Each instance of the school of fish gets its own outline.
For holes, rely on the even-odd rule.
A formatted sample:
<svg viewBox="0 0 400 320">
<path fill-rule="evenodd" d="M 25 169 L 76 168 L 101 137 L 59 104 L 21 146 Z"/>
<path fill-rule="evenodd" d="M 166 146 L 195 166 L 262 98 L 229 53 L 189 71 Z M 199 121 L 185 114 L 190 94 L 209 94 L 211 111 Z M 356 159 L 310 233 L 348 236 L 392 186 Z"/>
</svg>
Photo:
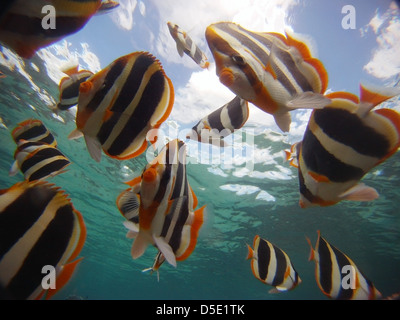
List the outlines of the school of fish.
<svg viewBox="0 0 400 320">
<path fill-rule="evenodd" d="M 298 169 L 300 207 L 331 206 L 341 201 L 371 201 L 379 197 L 378 191 L 361 182 L 364 175 L 396 153 L 400 145 L 400 114 L 392 109 L 375 107 L 400 93 L 388 90 L 375 90 L 360 84 L 360 97 L 344 91 L 327 93 L 328 75 L 322 62 L 313 56 L 306 43 L 294 35 L 248 30 L 233 22 L 216 22 L 205 29 L 205 38 L 213 57 L 218 79 L 237 96 L 200 120 L 187 135 L 187 139 L 226 147 L 224 138 L 245 125 L 251 111 L 250 103 L 273 116 L 278 127 L 284 132 L 289 132 L 291 121 L 290 111 L 298 109 L 313 109 L 302 140 L 294 144 L 290 151 L 285 151 L 290 164 Z M 9 175 L 22 174 L 21 182 L 0 191 L 0 294 L 4 299 L 50 299 L 68 282 L 83 257 L 78 257 L 86 241 L 86 228 L 83 216 L 73 205 L 65 191 L 46 180 L 74 168 L 65 154 L 61 152 L 55 138 L 40 119 L 26 119 L 11 131 L 11 137 L 17 145 Z M 157 137 L 148 137 L 149 131 L 156 130 L 168 119 L 174 104 L 174 86 L 156 57 L 147 51 L 137 51 L 118 58 L 96 73 L 73 66 L 62 70 L 66 76 L 60 81 L 58 102 L 52 109 L 57 114 L 77 105 L 76 128 L 69 136 L 69 140 L 84 137 L 88 152 L 96 162 L 100 162 L 102 153 L 118 162 L 137 157 L 157 142 Z M 143 271 L 158 272 L 165 260 L 173 267 L 191 257 L 197 244 L 199 232 L 207 218 L 207 204 L 199 205 L 196 195 L 189 182 L 190 166 L 186 166 L 186 143 L 177 139 L 167 142 L 158 155 L 141 170 L 142 174 L 125 183 L 130 187 L 120 192 L 115 204 L 122 216 L 127 238 L 132 240 L 131 255 L 134 260 L 139 259 L 150 245 L 158 249 L 153 265 Z M 119 5 L 114 1 L 88 0 L 42 0 L 38 1 L 16 0 L 1 6 L 0 19 L 0 42 L 28 60 L 40 49 L 80 30 L 95 15 L 111 11 Z M 318 238 L 314 248 L 308 236 L 305 242 L 311 247 L 309 260 L 315 262 L 315 279 L 322 293 L 332 299 L 380 299 L 382 295 L 351 258 L 331 244 L 317 230 Z M 269 293 L 277 293 L 295 289 L 302 281 L 286 251 L 256 234 L 252 246 L 248 245 L 248 256 L 254 277 L 272 288 Z M 186 54 L 202 69 L 211 67 L 207 56 L 182 28 L 171 22 L 166 23 L 181 58 Z M 57 14 L 64 15 L 62 33 L 44 32 L 40 26 L 41 8 L 49 3 L 55 6 Z M 43 265 L 51 265 L 56 267 L 57 289 L 42 289 L 41 282 Z M 343 267 L 349 267 L 349 274 L 342 274 Z"/>
</svg>

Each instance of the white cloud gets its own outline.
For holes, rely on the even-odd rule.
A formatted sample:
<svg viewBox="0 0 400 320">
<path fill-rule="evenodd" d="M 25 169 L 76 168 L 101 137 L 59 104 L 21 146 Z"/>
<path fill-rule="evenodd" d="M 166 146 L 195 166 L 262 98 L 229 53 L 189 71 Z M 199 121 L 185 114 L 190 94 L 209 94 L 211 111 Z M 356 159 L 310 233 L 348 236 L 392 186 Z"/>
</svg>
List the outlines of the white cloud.
<svg viewBox="0 0 400 320">
<path fill-rule="evenodd" d="M 175 94 L 175 103 L 170 118 L 184 124 L 190 123 L 199 120 L 211 112 L 217 109 L 234 98 L 234 94 L 230 90 L 220 83 L 218 78 L 215 73 L 215 68 L 213 64 L 208 70 L 193 72 L 188 82 L 185 87 L 177 88 Z"/>
<path fill-rule="evenodd" d="M 143 1 L 140 1 L 139 4 L 139 10 L 142 16 L 145 16 L 146 14 L 146 7 Z"/>
<path fill-rule="evenodd" d="M 81 43 L 81 50 L 79 51 L 71 48 L 71 43 L 64 40 L 58 44 L 53 45 L 38 51 L 37 54 L 44 62 L 46 67 L 48 76 L 55 82 L 58 84 L 62 77 L 66 75 L 62 72 L 63 66 L 74 64 L 79 64 L 81 69 L 89 70 L 95 73 L 101 70 L 100 62 L 98 58 L 94 53 L 90 51 L 89 45 L 86 43 Z"/>
<path fill-rule="evenodd" d="M 110 13 L 112 19 L 119 28 L 126 30 L 130 30 L 133 28 L 134 22 L 133 15 L 137 5 L 137 0 L 119 0 L 119 6 Z M 140 2 L 139 7 L 141 14 L 144 9 L 145 9 L 144 4 Z"/>
<path fill-rule="evenodd" d="M 400 18 L 399 20 L 400 10 L 393 1 L 389 8 L 381 17 L 377 12 L 365 29 L 366 31 L 370 27 L 377 36 L 376 40 L 377 42 L 377 47 L 374 51 L 371 60 L 364 66 L 364 70 L 375 77 L 381 79 L 388 79 L 394 77 L 400 73 Z"/>
</svg>

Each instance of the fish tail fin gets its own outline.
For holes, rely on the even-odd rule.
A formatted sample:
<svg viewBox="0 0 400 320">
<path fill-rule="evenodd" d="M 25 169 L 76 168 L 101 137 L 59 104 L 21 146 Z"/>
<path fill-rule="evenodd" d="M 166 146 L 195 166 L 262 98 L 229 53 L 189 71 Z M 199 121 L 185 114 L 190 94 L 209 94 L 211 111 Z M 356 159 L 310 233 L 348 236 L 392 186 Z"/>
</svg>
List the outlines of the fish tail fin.
<svg viewBox="0 0 400 320">
<path fill-rule="evenodd" d="M 131 255 L 133 259 L 136 259 L 142 256 L 146 249 L 148 245 L 149 244 L 147 240 L 141 232 L 139 232 L 136 237 L 132 245 L 131 250 Z"/>
<path fill-rule="evenodd" d="M 59 276 L 56 278 L 57 285 L 56 289 L 48 289 L 45 299 L 48 300 L 56 294 L 61 288 L 65 286 L 65 285 L 71 278 L 77 266 L 81 261 L 83 257 L 74 261 L 63 266 Z"/>
<path fill-rule="evenodd" d="M 308 261 L 311 261 L 315 259 L 315 252 L 311 242 L 310 238 L 306 236 L 306 239 L 310 247 L 310 252 L 309 256 Z"/>
</svg>

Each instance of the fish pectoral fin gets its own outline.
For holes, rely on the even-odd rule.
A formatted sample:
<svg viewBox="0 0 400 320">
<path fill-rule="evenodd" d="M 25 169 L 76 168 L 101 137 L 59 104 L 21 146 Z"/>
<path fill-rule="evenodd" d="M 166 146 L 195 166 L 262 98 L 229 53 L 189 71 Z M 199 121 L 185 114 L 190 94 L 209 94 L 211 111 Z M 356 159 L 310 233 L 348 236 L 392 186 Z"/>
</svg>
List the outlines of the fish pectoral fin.
<svg viewBox="0 0 400 320">
<path fill-rule="evenodd" d="M 268 293 L 273 294 L 281 293 L 283 291 L 278 289 L 278 288 L 275 287 L 271 289 L 268 291 Z"/>
<path fill-rule="evenodd" d="M 324 182 L 326 183 L 330 182 L 330 180 L 327 176 L 311 171 L 307 173 L 315 182 L 320 183 Z"/>
<path fill-rule="evenodd" d="M 373 188 L 365 185 L 366 184 L 360 183 L 340 195 L 339 197 L 345 200 L 358 201 L 371 201 L 377 199 L 379 196 L 378 192 Z"/>
<path fill-rule="evenodd" d="M 63 266 L 60 272 L 57 276 L 56 281 L 56 289 L 48 289 L 45 299 L 47 300 L 49 299 L 61 289 L 71 278 L 77 266 L 83 258 L 83 257 L 78 259 Z"/>
<path fill-rule="evenodd" d="M 19 166 L 17 161 L 14 161 L 9 171 L 9 176 L 14 176 L 18 173 L 19 169 Z"/>
<path fill-rule="evenodd" d="M 165 240 L 163 237 L 153 237 L 156 245 L 157 247 L 164 256 L 168 263 L 175 267 L 177 266 L 176 259 L 175 255 L 171 247 Z"/>
<path fill-rule="evenodd" d="M 286 104 L 287 107 L 292 110 L 299 109 L 321 109 L 323 108 L 331 103 L 331 99 L 328 98 L 321 94 L 308 91 L 309 92 L 304 92 L 296 96 Z"/>
<path fill-rule="evenodd" d="M 289 132 L 291 121 L 291 116 L 289 112 L 284 112 L 286 113 L 274 114 L 274 118 L 277 125 L 283 132 Z"/>
<path fill-rule="evenodd" d="M 178 53 L 182 58 L 184 54 L 184 49 L 182 45 L 181 45 L 178 41 L 176 45 Z"/>
<path fill-rule="evenodd" d="M 100 162 L 102 150 L 100 142 L 95 138 L 87 135 L 84 136 L 86 144 L 86 145 L 90 155 L 96 162 Z"/>
<path fill-rule="evenodd" d="M 68 136 L 68 139 L 71 140 L 79 139 L 79 138 L 83 137 L 83 133 L 78 129 L 73 130 Z"/>
<path fill-rule="evenodd" d="M 139 232 L 136 237 L 132 245 L 131 250 L 131 255 L 133 259 L 136 259 L 142 256 L 146 249 L 149 243 L 146 238 L 143 234 Z"/>
<path fill-rule="evenodd" d="M 131 238 L 132 239 L 136 237 L 139 232 L 139 228 L 137 224 L 136 224 L 131 221 L 129 221 L 127 220 L 123 222 L 123 225 L 129 230 L 126 236 L 127 238 Z"/>
<path fill-rule="evenodd" d="M 139 215 L 140 200 L 140 196 L 136 193 L 132 192 L 131 189 L 127 189 L 121 193 L 117 199 L 117 206 L 122 215 L 128 220 L 130 220 L 135 217 Z"/>
<path fill-rule="evenodd" d="M 138 233 L 139 232 L 136 232 L 129 230 L 126 235 L 126 238 L 129 239 L 135 239 Z"/>
</svg>

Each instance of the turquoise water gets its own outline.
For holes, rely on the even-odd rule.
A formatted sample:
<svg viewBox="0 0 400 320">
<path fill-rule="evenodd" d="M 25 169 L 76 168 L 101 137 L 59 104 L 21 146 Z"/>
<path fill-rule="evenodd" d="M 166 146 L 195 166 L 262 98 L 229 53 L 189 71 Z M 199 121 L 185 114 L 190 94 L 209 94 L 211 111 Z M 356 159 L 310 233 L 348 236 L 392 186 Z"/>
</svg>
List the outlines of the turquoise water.
<svg viewBox="0 0 400 320">
<path fill-rule="evenodd" d="M 400 153 L 396 154 L 364 177 L 363 182 L 377 190 L 381 196 L 371 203 L 343 202 L 331 207 L 302 209 L 298 206 L 299 195 L 297 173 L 281 156 L 282 150 L 289 148 L 293 138 L 274 130 L 258 132 L 254 126 L 246 126 L 237 134 L 255 142 L 257 159 L 265 157 L 265 161 L 256 161 L 251 175 L 246 168 L 246 163 L 238 161 L 228 165 L 195 161 L 201 147 L 197 142 L 188 142 L 191 161 L 187 166 L 189 181 L 198 198 L 199 206 L 207 204 L 207 220 L 200 233 L 196 248 L 190 257 L 175 268 L 165 263 L 160 269 L 160 282 L 155 274 L 141 273 L 143 269 L 151 267 L 157 250 L 150 246 L 141 258 L 133 261 L 130 255 L 131 240 L 126 238 L 126 230 L 122 223 L 124 219 L 115 205 L 116 197 L 127 187 L 123 182 L 139 174 L 147 162 L 145 154 L 131 160 L 119 161 L 103 156 L 99 164 L 90 158 L 83 139 L 71 141 L 66 136 L 75 129 L 74 116 L 69 113 L 61 113 L 59 118 L 54 117 L 47 103 L 53 98 L 56 102 L 58 95 L 58 84 L 47 75 L 43 60 L 36 56 L 23 66 L 26 77 L 16 67 L 13 71 L 0 64 L 0 70 L 7 76 L 0 80 L 0 116 L 3 122 L 0 128 L 0 189 L 4 189 L 23 179 L 20 173 L 13 177 L 8 175 L 16 146 L 9 132 L 20 122 L 29 118 L 41 119 L 57 140 L 59 148 L 72 162 L 66 173 L 53 177 L 50 181 L 65 190 L 69 195 L 76 209 L 82 213 L 87 229 L 87 238 L 80 255 L 84 258 L 72 279 L 54 298 L 62 300 L 74 295 L 90 300 L 103 299 L 244 299 L 327 299 L 318 288 L 314 275 L 314 262 L 308 262 L 309 248 L 304 236 L 310 237 L 314 245 L 317 238 L 317 229 L 330 242 L 350 257 L 385 297 L 400 291 L 400 199 L 398 191 L 400 172 Z M 277 294 L 268 294 L 270 288 L 253 277 L 247 255 L 246 243 L 251 245 L 256 234 L 276 244 L 289 255 L 302 280 L 301 284 L 293 291 Z M 177 122 L 168 121 L 162 127 L 169 133 Z M 398 106 L 398 100 L 388 104 L 389 108 Z M 301 118 L 306 113 L 296 112 L 296 117 Z"/>
</svg>

